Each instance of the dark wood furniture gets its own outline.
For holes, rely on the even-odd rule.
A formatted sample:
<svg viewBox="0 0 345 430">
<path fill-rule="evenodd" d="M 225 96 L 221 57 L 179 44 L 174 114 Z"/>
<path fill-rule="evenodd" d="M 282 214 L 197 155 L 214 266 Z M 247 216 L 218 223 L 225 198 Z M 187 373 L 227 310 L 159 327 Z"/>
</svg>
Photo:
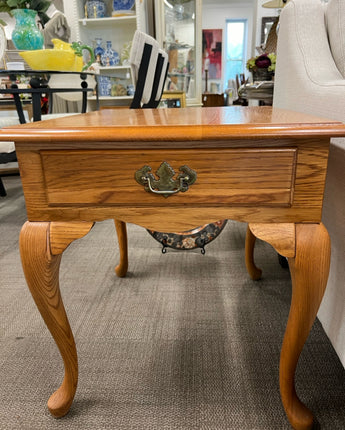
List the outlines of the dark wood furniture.
<svg viewBox="0 0 345 430">
<path fill-rule="evenodd" d="M 259 275 L 250 257 L 256 236 L 272 244 L 278 252 L 289 259 L 293 287 L 291 306 L 281 352 L 280 367 L 280 389 L 282 401 L 289 421 L 295 429 L 311 429 L 313 421 L 313 414 L 297 397 L 294 380 L 298 359 L 317 313 L 327 282 L 330 258 L 330 242 L 328 234 L 321 222 L 321 215 L 330 137 L 345 136 L 345 125 L 339 122 L 328 121 L 297 113 L 269 108 L 228 107 L 212 108 L 121 110 L 104 110 L 71 117 L 34 123 L 3 129 L 1 139 L 15 141 L 25 197 L 28 219 L 21 230 L 20 247 L 22 262 L 27 282 L 38 308 L 58 346 L 64 362 L 65 374 L 61 387 L 49 398 L 48 405 L 50 412 L 57 417 L 65 415 L 71 406 L 77 388 L 78 370 L 76 347 L 59 289 L 59 267 L 62 253 L 71 242 L 87 234 L 95 222 L 110 218 L 116 219 L 122 256 L 126 254 L 126 221 L 159 231 L 180 231 L 221 219 L 233 219 L 249 223 L 246 259 L 250 275 L 256 279 Z M 177 186 L 155 185 L 156 173 L 163 162 L 169 163 L 175 171 L 181 170 Z M 146 165 L 151 167 L 152 182 L 148 183 Z M 197 176 L 186 174 L 185 166 L 193 170 Z M 127 269 L 122 265 L 122 276 Z"/>
<path fill-rule="evenodd" d="M 221 94 L 207 93 L 203 93 L 202 95 L 202 99 L 203 107 L 220 107 L 225 105 L 225 97 L 223 93 Z"/>
</svg>

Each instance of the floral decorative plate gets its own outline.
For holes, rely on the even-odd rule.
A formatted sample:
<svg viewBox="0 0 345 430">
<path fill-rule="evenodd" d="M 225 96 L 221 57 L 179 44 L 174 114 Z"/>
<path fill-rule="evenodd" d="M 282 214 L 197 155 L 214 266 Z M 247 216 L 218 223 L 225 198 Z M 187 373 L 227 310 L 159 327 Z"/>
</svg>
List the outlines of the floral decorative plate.
<svg viewBox="0 0 345 430">
<path fill-rule="evenodd" d="M 134 5 L 135 4 L 135 0 L 113 0 L 113 10 L 116 11 L 130 11 Z"/>
<path fill-rule="evenodd" d="M 186 232 L 169 233 L 159 232 L 151 230 L 147 230 L 151 236 L 163 245 L 163 253 L 166 247 L 168 247 L 180 250 L 191 250 L 199 247 L 203 250 L 205 245 L 209 243 L 219 235 L 227 223 L 227 220 L 223 220 L 212 223 L 203 225 L 191 230 L 185 231 Z"/>
</svg>

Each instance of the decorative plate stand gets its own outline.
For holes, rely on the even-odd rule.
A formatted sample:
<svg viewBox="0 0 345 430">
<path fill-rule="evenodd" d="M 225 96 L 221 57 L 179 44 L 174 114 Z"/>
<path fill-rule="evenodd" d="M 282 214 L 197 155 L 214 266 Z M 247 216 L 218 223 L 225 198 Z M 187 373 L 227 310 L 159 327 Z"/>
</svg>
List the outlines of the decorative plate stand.
<svg viewBox="0 0 345 430">
<path fill-rule="evenodd" d="M 169 233 L 159 232 L 151 230 L 147 230 L 152 237 L 163 245 L 162 252 L 166 254 L 166 248 L 172 248 L 178 250 L 191 250 L 197 248 L 201 248 L 201 254 L 205 253 L 205 246 L 216 238 L 223 230 L 228 220 L 222 220 L 212 223 L 203 225 L 191 230 L 185 231 L 186 232 Z"/>
</svg>

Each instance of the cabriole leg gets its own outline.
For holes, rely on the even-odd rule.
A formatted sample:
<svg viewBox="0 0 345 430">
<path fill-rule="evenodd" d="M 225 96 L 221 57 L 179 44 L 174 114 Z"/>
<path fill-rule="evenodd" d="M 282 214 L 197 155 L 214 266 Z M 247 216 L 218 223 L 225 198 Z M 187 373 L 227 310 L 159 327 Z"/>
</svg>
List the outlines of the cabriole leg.
<svg viewBox="0 0 345 430">
<path fill-rule="evenodd" d="M 295 430 L 307 430 L 313 427 L 313 414 L 298 398 L 295 388 L 295 373 L 299 357 L 317 314 L 327 284 L 330 262 L 330 241 L 328 233 L 323 224 L 249 224 L 249 227 L 255 236 L 270 243 L 280 254 L 288 258 L 292 281 L 292 297 L 289 315 L 281 351 L 280 366 L 280 389 L 282 402 L 289 420 Z"/>
<path fill-rule="evenodd" d="M 120 258 L 119 264 L 115 268 L 115 272 L 118 277 L 125 277 L 127 273 L 128 267 L 128 247 L 127 236 L 126 223 L 115 219 L 114 221 L 116 229 L 118 239 Z"/>
<path fill-rule="evenodd" d="M 328 233 L 323 224 L 296 224 L 296 253 L 295 258 L 288 258 L 292 281 L 292 301 L 281 352 L 280 367 L 280 388 L 282 401 L 289 420 L 295 430 L 310 430 L 313 425 L 313 414 L 297 397 L 294 384 L 294 377 L 299 357 L 317 314 L 327 284 L 330 262 L 330 241 Z"/>
<path fill-rule="evenodd" d="M 254 251 L 256 238 L 248 226 L 247 228 L 245 244 L 245 262 L 247 270 L 252 280 L 258 280 L 260 279 L 262 274 L 262 270 L 255 265 L 254 258 Z"/>
<path fill-rule="evenodd" d="M 63 382 L 56 392 L 52 394 L 48 402 L 48 407 L 52 415 L 56 417 L 62 417 L 68 412 L 72 403 L 76 390 L 78 378 L 78 368 L 77 353 L 74 339 L 65 310 L 59 287 L 59 270 L 62 252 L 72 241 L 85 235 L 92 227 L 93 223 L 60 223 L 38 222 L 26 222 L 22 228 L 20 235 L 20 250 L 23 268 L 27 283 L 37 307 L 53 337 L 63 358 L 65 371 Z"/>
</svg>

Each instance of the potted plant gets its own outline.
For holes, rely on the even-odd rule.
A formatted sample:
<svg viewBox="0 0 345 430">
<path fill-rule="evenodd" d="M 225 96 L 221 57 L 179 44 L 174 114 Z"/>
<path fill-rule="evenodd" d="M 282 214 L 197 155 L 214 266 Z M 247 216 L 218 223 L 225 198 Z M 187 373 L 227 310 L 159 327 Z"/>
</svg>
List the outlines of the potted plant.
<svg viewBox="0 0 345 430">
<path fill-rule="evenodd" d="M 43 28 L 44 24 L 50 19 L 46 13 L 51 3 L 49 0 L 0 0 L 0 12 L 6 12 L 17 20 L 12 35 L 12 40 L 16 48 L 22 50 L 29 50 L 40 49 L 43 47 L 44 39 L 42 34 L 38 28 L 35 19 L 37 14 L 40 22 Z"/>
<path fill-rule="evenodd" d="M 275 53 L 265 53 L 249 59 L 246 64 L 247 69 L 253 74 L 253 81 L 263 81 L 272 80 L 275 71 L 276 61 L 276 57 Z"/>
</svg>

